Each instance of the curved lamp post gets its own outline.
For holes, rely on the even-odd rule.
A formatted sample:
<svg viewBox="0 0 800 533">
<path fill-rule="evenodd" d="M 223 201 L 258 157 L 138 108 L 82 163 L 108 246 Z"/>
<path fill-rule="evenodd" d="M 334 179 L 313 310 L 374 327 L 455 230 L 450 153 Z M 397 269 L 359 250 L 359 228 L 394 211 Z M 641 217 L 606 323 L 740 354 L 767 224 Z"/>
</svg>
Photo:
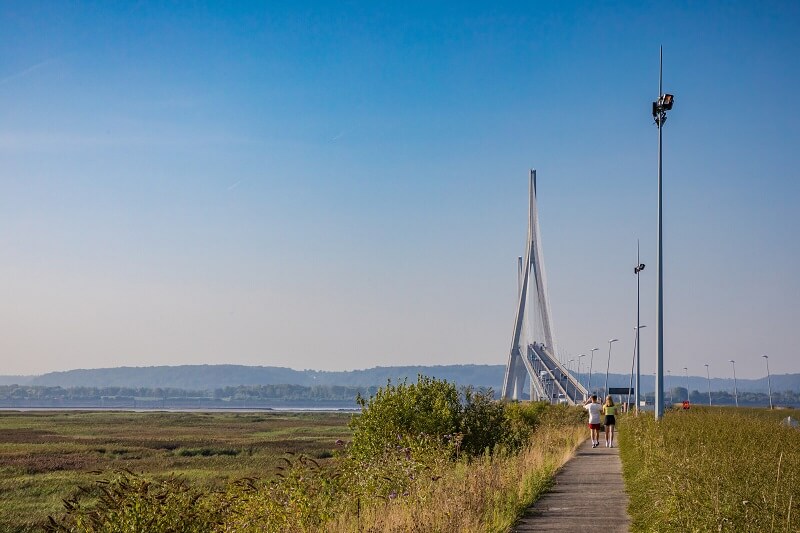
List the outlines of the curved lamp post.
<svg viewBox="0 0 800 533">
<path fill-rule="evenodd" d="M 578 380 L 582 385 L 581 378 L 581 359 L 587 355 L 585 354 L 581 354 L 579 355 L 578 356 L 578 368 L 577 372 L 578 376 Z"/>
<path fill-rule="evenodd" d="M 591 385 L 592 371 L 593 355 L 594 351 L 598 351 L 600 349 L 598 348 L 592 348 L 590 351 L 591 355 L 590 356 L 590 364 L 588 382 L 587 390 L 590 396 L 591 396 Z"/>
<path fill-rule="evenodd" d="M 709 406 L 712 406 L 711 391 L 710 377 L 709 370 L 709 364 L 705 364 L 704 366 L 706 367 L 707 373 L 708 390 L 709 402 Z"/>
<path fill-rule="evenodd" d="M 735 369 L 735 361 L 731 359 L 731 360 L 728 361 L 732 364 L 733 375 L 734 385 L 734 389 L 735 403 L 736 407 L 739 407 L 738 400 L 738 396 L 737 385 Z"/>
<path fill-rule="evenodd" d="M 769 359 L 767 355 L 762 355 L 766 362 L 767 375 L 768 383 L 769 405 L 771 411 L 773 408 L 773 406 L 771 394 L 771 378 L 769 369 L 768 360 Z"/>
<path fill-rule="evenodd" d="M 607 368 L 605 381 L 604 392 L 604 398 L 608 393 L 608 380 L 610 364 L 611 351 L 612 343 L 619 340 L 615 338 L 608 341 L 609 347 L 609 352 L 607 362 Z"/>
<path fill-rule="evenodd" d="M 689 383 L 688 368 L 686 367 L 682 368 L 684 369 L 686 378 L 687 387 L 687 402 L 691 401 L 690 400 Z"/>
<path fill-rule="evenodd" d="M 666 386 L 669 392 L 670 404 L 671 407 L 673 403 L 672 388 L 670 387 L 671 375 L 671 371 L 667 369 L 667 377 L 668 375 Z"/>
</svg>

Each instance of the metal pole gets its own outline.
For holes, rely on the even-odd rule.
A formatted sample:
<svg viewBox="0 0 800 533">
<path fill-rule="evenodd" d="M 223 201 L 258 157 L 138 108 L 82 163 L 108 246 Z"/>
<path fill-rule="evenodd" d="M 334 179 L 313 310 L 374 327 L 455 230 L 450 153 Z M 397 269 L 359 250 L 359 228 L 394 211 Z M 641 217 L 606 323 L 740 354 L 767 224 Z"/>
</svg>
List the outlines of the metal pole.
<svg viewBox="0 0 800 533">
<path fill-rule="evenodd" d="M 569 377 L 572 377 L 572 372 L 574 369 L 572 368 L 572 364 L 574 361 L 574 359 L 570 359 L 567 366 L 569 376 L 566 385 L 565 390 L 568 397 L 568 390 L 570 383 L 570 381 Z M 573 383 L 574 392 L 574 396 L 578 395 L 577 394 L 577 389 Z"/>
<path fill-rule="evenodd" d="M 628 393 L 626 403 L 626 405 L 629 409 L 631 396 L 631 391 L 633 387 L 633 379 L 634 369 L 636 361 L 636 347 L 639 327 L 635 327 L 634 345 L 632 361 L 631 371 L 630 375 Z M 638 414 L 638 406 L 635 409 L 636 414 Z"/>
<path fill-rule="evenodd" d="M 769 405 L 771 411 L 773 407 L 773 406 L 771 394 L 771 379 L 768 362 L 768 355 L 764 355 L 761 357 L 765 358 L 767 371 L 768 385 L 769 401 Z"/>
<path fill-rule="evenodd" d="M 641 270 L 640 251 L 639 241 L 637 238 L 637 265 L 636 269 L 637 289 L 637 312 L 636 345 L 636 385 L 635 392 L 636 404 L 635 411 L 638 416 L 639 410 L 639 399 L 641 382 L 640 363 L 640 310 L 640 279 L 639 274 Z"/>
<path fill-rule="evenodd" d="M 607 369 L 606 373 L 604 389 L 604 393 L 603 397 L 605 398 L 606 395 L 608 395 L 608 381 L 610 364 L 611 350 L 612 343 L 618 341 L 618 339 L 613 339 L 609 340 L 609 351 L 607 363 Z"/>
<path fill-rule="evenodd" d="M 706 364 L 704 366 L 706 367 L 707 373 L 708 386 L 709 406 L 712 406 L 711 391 L 710 377 L 709 370 L 709 366 L 710 365 Z"/>
<path fill-rule="evenodd" d="M 687 389 L 687 402 L 691 401 L 690 400 L 689 383 L 688 368 L 686 367 L 682 368 L 684 369 L 686 377 Z"/>
<path fill-rule="evenodd" d="M 738 395 L 736 378 L 735 367 L 735 362 L 734 360 L 730 360 L 732 367 L 733 371 L 734 389 L 735 403 L 736 407 L 739 407 L 738 400 Z"/>
<path fill-rule="evenodd" d="M 594 348 L 589 352 L 591 353 L 590 358 L 590 366 L 589 373 L 587 390 L 590 396 L 591 396 L 591 381 L 592 375 L 593 355 L 594 351 L 598 351 L 598 348 Z"/>
<path fill-rule="evenodd" d="M 671 371 L 667 369 L 667 374 L 668 376 L 666 386 L 669 393 L 670 400 L 669 401 L 671 407 L 673 403 L 672 389 L 670 386 Z"/>
<path fill-rule="evenodd" d="M 659 117 L 657 122 L 658 130 L 658 218 L 657 241 L 657 357 L 655 391 L 655 419 L 660 420 L 663 416 L 663 404 L 662 400 L 663 388 L 663 270 L 662 235 L 662 134 L 663 120 Z M 663 47 L 660 47 L 659 88 L 659 100 L 662 98 Z"/>
</svg>

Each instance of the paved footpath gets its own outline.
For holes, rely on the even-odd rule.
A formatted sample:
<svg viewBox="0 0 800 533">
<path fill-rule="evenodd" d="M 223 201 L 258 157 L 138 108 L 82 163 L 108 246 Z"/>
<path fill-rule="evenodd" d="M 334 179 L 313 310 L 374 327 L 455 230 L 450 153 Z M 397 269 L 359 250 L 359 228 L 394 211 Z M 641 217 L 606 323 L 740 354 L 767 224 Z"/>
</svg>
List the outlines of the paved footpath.
<svg viewBox="0 0 800 533">
<path fill-rule="evenodd" d="M 574 458 L 568 461 L 556 477 L 553 488 L 530 508 L 512 531 L 516 532 L 578 532 L 598 530 L 606 533 L 629 532 L 629 520 L 627 513 L 628 497 L 624 490 L 620 460 L 617 448 L 606 448 L 601 434 L 601 446 L 593 449 L 588 439 L 579 447 Z"/>
</svg>

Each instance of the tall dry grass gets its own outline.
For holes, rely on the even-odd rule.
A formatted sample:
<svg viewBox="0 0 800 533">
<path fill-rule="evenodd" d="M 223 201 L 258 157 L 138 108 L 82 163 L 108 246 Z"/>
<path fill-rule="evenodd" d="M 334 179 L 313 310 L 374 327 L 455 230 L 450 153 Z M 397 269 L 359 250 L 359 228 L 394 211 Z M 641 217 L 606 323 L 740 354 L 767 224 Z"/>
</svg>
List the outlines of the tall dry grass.
<svg viewBox="0 0 800 533">
<path fill-rule="evenodd" d="M 550 426 L 538 429 L 531 444 L 516 455 L 497 454 L 493 457 L 487 455 L 469 462 L 459 462 L 441 477 L 422 481 L 408 494 L 367 506 L 352 506 L 351 510 L 326 525 L 326 532 L 343 533 L 367 531 L 372 533 L 413 531 L 418 532 L 503 532 L 508 530 L 525 509 L 547 490 L 556 471 L 573 456 L 578 444 L 585 439 L 584 428 L 575 426 L 561 427 Z"/>
<path fill-rule="evenodd" d="M 687 412 L 668 412 L 659 423 L 651 417 L 623 417 L 620 426 L 620 449 L 626 486 L 630 499 L 629 511 L 633 531 L 686 532 L 720 531 L 725 532 L 796 532 L 800 530 L 800 430 L 779 425 L 778 417 L 797 412 L 772 413 L 764 409 L 694 408 Z"/>
</svg>

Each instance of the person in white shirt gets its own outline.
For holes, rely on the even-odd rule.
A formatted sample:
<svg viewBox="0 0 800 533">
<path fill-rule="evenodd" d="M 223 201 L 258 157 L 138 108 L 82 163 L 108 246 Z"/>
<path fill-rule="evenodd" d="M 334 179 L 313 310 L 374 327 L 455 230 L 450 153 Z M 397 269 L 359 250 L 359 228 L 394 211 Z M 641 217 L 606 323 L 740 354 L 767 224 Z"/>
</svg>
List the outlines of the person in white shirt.
<svg viewBox="0 0 800 533">
<path fill-rule="evenodd" d="M 600 417 L 602 410 L 602 405 L 598 402 L 597 395 L 593 395 L 582 404 L 589 414 L 589 422 L 588 424 L 592 441 L 592 447 L 596 448 L 599 444 Z"/>
</svg>

